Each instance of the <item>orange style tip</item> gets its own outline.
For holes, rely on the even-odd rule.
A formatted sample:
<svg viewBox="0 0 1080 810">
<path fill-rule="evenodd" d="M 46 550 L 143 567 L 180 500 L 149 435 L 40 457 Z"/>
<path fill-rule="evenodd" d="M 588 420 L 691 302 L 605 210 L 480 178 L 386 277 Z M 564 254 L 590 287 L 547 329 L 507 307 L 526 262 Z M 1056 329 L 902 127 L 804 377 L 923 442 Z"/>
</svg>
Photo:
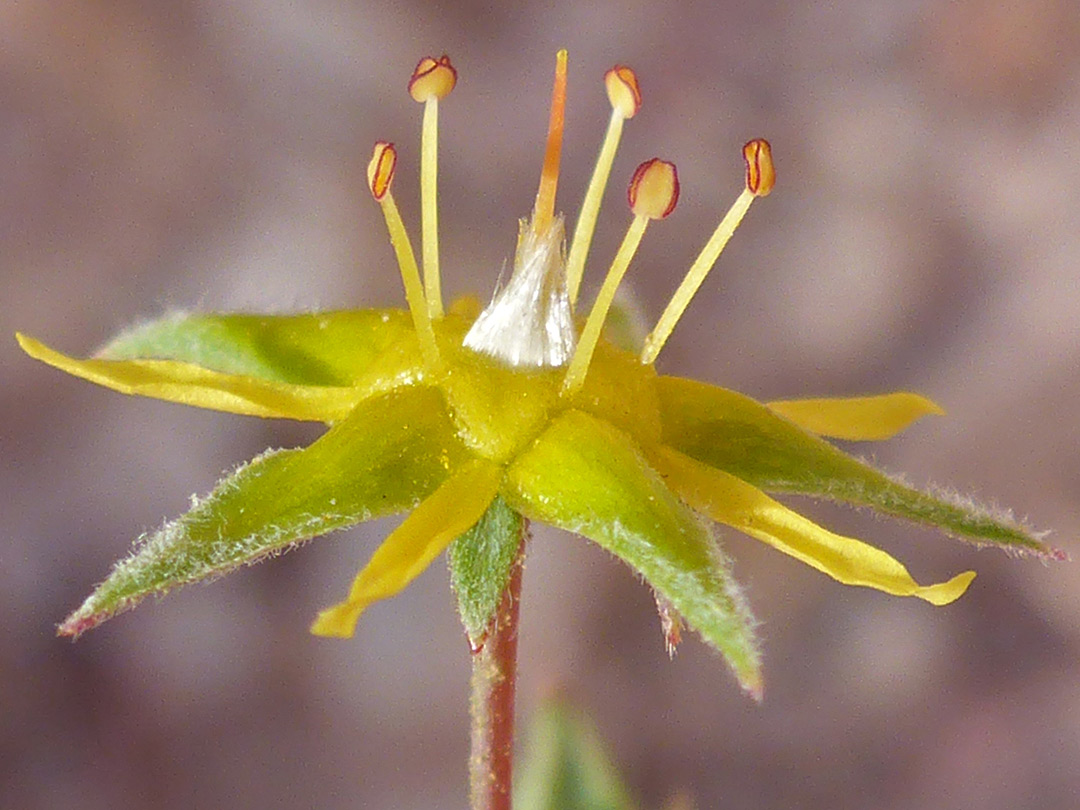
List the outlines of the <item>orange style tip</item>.
<svg viewBox="0 0 1080 810">
<path fill-rule="evenodd" d="M 456 69 L 452 66 L 449 57 L 445 54 L 438 59 L 428 56 L 421 59 L 414 70 L 408 84 L 408 90 L 413 99 L 418 102 L 425 102 L 431 98 L 442 99 L 454 89 L 457 79 Z"/>
<path fill-rule="evenodd" d="M 776 175 L 771 153 L 771 147 L 768 141 L 764 139 L 753 139 L 743 146 L 743 154 L 746 165 L 746 188 L 757 197 L 766 197 L 771 191 L 775 183 Z"/>
<path fill-rule="evenodd" d="M 635 171 L 628 188 L 628 202 L 634 214 L 652 219 L 663 219 L 673 211 L 677 203 L 679 194 L 679 185 L 676 167 L 673 163 L 654 158 L 639 165 Z"/>
<path fill-rule="evenodd" d="M 626 119 L 632 118 L 640 109 L 642 101 L 640 87 L 635 72 L 627 66 L 617 65 L 605 72 L 604 80 L 608 98 L 614 110 L 618 111 L 621 116 Z"/>
<path fill-rule="evenodd" d="M 376 201 L 381 201 L 388 192 L 395 172 L 397 156 L 394 144 L 387 142 L 379 141 L 375 144 L 372 157 L 367 169 L 367 176 L 369 189 Z"/>
</svg>

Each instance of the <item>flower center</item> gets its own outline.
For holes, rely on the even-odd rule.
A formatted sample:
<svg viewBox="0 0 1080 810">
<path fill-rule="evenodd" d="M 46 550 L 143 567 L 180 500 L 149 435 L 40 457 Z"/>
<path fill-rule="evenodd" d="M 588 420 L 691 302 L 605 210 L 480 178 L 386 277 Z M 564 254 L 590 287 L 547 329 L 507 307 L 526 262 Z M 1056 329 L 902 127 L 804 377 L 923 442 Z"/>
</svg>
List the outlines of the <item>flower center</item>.
<svg viewBox="0 0 1080 810">
<path fill-rule="evenodd" d="M 563 407 L 577 399 L 593 369 L 593 359 L 602 343 L 602 330 L 620 281 L 627 271 L 650 220 L 668 217 L 678 200 L 679 186 L 675 165 L 655 158 L 639 165 L 631 181 L 627 197 L 634 216 L 579 336 L 573 316 L 599 209 L 625 121 L 640 112 L 642 95 L 635 73 L 626 66 L 614 66 L 603 78 L 613 112 L 576 226 L 568 258 L 565 254 L 564 220 L 555 209 L 566 99 L 567 57 L 565 49 L 557 54 L 546 150 L 532 216 L 521 221 L 511 276 L 454 348 L 463 348 L 528 379 L 541 372 L 564 368 L 557 396 Z M 452 330 L 442 328 L 444 313 L 440 290 L 437 212 L 437 105 L 456 85 L 457 74 L 446 56 L 421 59 L 410 78 L 409 93 L 425 106 L 421 145 L 422 275 L 390 190 L 397 157 L 392 143 L 378 142 L 368 171 L 369 187 L 384 212 L 426 368 L 437 381 L 452 378 L 462 353 L 437 344 L 435 324 L 443 338 Z M 754 199 L 769 194 L 776 179 L 768 142 L 756 138 L 745 145 L 746 186 L 691 266 L 642 348 L 638 362 L 651 366 Z"/>
</svg>

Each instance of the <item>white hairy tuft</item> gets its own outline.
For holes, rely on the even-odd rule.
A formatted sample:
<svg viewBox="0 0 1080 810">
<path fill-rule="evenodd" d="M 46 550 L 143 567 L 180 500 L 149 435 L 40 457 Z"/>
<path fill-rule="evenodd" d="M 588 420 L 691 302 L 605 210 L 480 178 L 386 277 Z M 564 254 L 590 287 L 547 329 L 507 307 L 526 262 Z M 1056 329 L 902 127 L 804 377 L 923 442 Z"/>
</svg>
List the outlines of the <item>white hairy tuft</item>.
<svg viewBox="0 0 1080 810">
<path fill-rule="evenodd" d="M 465 338 L 464 345 L 472 350 L 498 358 L 511 366 L 558 367 L 568 363 L 575 349 L 576 337 L 566 285 L 563 218 L 559 215 L 543 233 L 538 233 L 528 224 L 522 223 L 512 274 L 508 284 L 496 293 L 492 301 L 475 322 Z"/>
</svg>

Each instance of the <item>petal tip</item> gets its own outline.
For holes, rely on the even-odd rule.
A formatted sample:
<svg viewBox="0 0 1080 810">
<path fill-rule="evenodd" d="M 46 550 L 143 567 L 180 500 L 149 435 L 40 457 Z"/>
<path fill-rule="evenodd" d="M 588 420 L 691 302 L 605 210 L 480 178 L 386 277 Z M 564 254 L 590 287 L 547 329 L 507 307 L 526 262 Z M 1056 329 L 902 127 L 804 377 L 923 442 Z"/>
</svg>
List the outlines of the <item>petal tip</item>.
<svg viewBox="0 0 1080 810">
<path fill-rule="evenodd" d="M 354 635 L 355 627 L 361 611 L 348 603 L 341 603 L 320 612 L 310 628 L 310 632 L 317 636 L 331 638 L 350 638 Z"/>
<path fill-rule="evenodd" d="M 944 606 L 950 604 L 960 598 L 966 591 L 976 576 L 976 571 L 964 571 L 946 582 L 921 588 L 917 595 L 926 601 L 936 606 Z"/>
</svg>

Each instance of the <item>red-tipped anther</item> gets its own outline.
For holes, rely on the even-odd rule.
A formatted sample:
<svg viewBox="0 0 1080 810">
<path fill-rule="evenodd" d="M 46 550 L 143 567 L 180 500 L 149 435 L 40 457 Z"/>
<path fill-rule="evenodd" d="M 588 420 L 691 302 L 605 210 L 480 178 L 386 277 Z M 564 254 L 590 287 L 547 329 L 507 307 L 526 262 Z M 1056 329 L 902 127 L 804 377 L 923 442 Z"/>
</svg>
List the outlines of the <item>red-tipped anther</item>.
<svg viewBox="0 0 1080 810">
<path fill-rule="evenodd" d="M 628 201 L 634 214 L 652 219 L 664 219 L 675 209 L 679 194 L 679 183 L 675 164 L 656 158 L 643 162 L 635 171 L 628 188 Z"/>
<path fill-rule="evenodd" d="M 747 168 L 746 175 L 746 188 L 757 197 L 767 196 L 771 191 L 775 183 L 775 170 L 771 154 L 771 145 L 764 139 L 754 139 L 745 144 L 743 153 Z"/>
<path fill-rule="evenodd" d="M 420 60 L 413 72 L 408 85 L 409 94 L 418 102 L 424 102 L 431 98 L 442 99 L 452 91 L 457 82 L 457 73 L 451 64 L 449 57 L 445 54 L 438 59 L 431 57 L 425 57 Z"/>
<path fill-rule="evenodd" d="M 635 73 L 631 68 L 621 65 L 617 65 L 605 73 L 605 85 L 608 97 L 612 107 L 620 113 L 622 117 L 628 119 L 633 117 L 641 107 L 642 99 L 639 83 Z"/>
<path fill-rule="evenodd" d="M 381 201 L 389 190 L 393 177 L 396 165 L 396 149 L 392 143 L 380 141 L 375 144 L 372 157 L 367 169 L 367 175 L 369 188 L 376 201 Z"/>
</svg>

